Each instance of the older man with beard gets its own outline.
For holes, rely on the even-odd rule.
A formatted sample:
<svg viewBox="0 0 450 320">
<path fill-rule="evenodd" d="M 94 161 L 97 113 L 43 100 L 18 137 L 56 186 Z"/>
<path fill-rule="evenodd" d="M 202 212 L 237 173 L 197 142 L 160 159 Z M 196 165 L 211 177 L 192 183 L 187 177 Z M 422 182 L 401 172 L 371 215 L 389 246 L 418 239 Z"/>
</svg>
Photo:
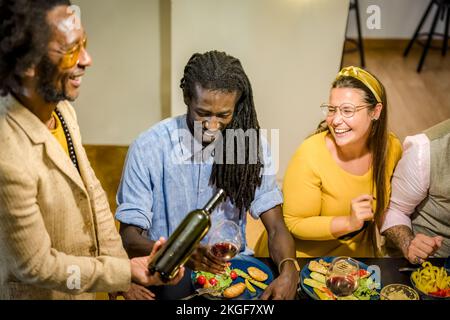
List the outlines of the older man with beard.
<svg viewBox="0 0 450 320">
<path fill-rule="evenodd" d="M 68 0 L 0 0 L 0 233 L 0 297 L 6 299 L 93 299 L 96 291 L 111 292 L 140 290 L 141 296 L 154 297 L 152 293 L 142 287 L 131 286 L 132 281 L 148 286 L 162 284 L 158 274 L 150 275 L 147 269 L 150 256 L 139 257 L 129 260 L 122 246 L 105 194 L 90 165 L 82 145 L 75 112 L 69 102 L 78 98 L 82 76 L 93 61 L 86 50 L 87 37 Z M 172 283 L 177 283 L 182 276 L 182 272 Z"/>
</svg>

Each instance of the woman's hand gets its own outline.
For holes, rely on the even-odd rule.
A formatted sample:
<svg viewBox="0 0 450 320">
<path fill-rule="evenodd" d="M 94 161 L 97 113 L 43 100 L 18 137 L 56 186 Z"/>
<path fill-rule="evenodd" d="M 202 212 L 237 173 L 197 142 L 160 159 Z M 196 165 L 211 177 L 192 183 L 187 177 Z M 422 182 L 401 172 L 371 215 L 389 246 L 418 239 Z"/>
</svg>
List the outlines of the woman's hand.
<svg viewBox="0 0 450 320">
<path fill-rule="evenodd" d="M 165 241 L 164 238 L 160 238 L 153 246 L 151 254 L 148 256 L 134 258 L 130 260 L 131 268 L 132 281 L 136 283 L 140 284 L 144 286 L 157 285 L 174 285 L 178 283 L 183 277 L 184 273 L 184 268 L 185 267 L 181 266 L 177 275 L 171 281 L 167 282 L 163 282 L 160 277 L 159 273 L 151 274 L 148 269 L 149 262 L 153 259 L 157 251 L 161 248 Z"/>
<path fill-rule="evenodd" d="M 363 226 L 365 221 L 372 221 L 374 218 L 374 214 L 372 209 L 373 195 L 362 195 L 353 199 L 351 203 L 351 213 L 349 217 L 349 232 L 359 231 Z"/>
</svg>

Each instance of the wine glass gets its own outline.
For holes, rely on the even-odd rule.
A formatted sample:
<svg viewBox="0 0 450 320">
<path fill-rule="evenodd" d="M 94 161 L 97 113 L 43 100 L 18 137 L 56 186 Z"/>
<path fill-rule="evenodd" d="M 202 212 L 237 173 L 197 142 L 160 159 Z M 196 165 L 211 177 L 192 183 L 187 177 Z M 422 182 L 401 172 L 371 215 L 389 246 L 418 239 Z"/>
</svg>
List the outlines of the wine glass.
<svg viewBox="0 0 450 320">
<path fill-rule="evenodd" d="M 346 297 L 352 295 L 357 288 L 359 283 L 359 263 L 355 260 L 349 257 L 336 257 L 331 263 L 328 269 L 326 279 L 326 283 L 327 287 L 335 296 L 340 297 Z"/>
<path fill-rule="evenodd" d="M 222 260 L 227 261 L 233 258 L 239 251 L 241 247 L 242 242 L 242 238 L 240 228 L 237 224 L 232 221 L 228 220 L 224 220 L 217 225 L 214 229 L 209 239 L 210 253 L 216 257 Z"/>
</svg>

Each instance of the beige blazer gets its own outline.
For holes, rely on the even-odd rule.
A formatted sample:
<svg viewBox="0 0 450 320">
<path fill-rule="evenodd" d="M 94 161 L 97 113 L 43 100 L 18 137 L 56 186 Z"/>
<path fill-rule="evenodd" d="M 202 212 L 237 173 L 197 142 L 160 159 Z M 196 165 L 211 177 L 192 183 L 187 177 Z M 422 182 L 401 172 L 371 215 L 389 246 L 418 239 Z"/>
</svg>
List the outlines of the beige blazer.
<svg viewBox="0 0 450 320">
<path fill-rule="evenodd" d="M 128 289 L 131 281 L 130 264 L 118 233 L 104 192 L 91 167 L 82 144 L 75 111 L 67 101 L 59 103 L 58 108 L 66 121 L 72 138 L 80 169 L 79 173 L 64 150 L 40 120 L 11 96 L 0 97 L 0 299 L 95 299 L 95 292 L 124 291 Z"/>
</svg>

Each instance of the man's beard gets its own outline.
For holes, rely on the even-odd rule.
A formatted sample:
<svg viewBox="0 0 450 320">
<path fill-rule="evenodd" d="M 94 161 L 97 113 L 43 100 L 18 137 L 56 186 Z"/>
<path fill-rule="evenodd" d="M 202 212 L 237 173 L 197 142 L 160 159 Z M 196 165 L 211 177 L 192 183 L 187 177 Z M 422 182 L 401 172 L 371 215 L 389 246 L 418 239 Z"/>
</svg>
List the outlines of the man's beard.
<svg viewBox="0 0 450 320">
<path fill-rule="evenodd" d="M 37 67 L 37 71 L 39 76 L 37 86 L 37 91 L 47 103 L 57 103 L 66 100 L 73 101 L 74 99 L 68 96 L 65 89 L 65 79 L 69 76 L 64 76 L 60 81 L 61 85 L 61 89 L 59 91 L 54 84 L 54 80 L 59 73 L 58 66 L 51 62 L 47 56 L 44 56 L 40 62 Z"/>
</svg>

